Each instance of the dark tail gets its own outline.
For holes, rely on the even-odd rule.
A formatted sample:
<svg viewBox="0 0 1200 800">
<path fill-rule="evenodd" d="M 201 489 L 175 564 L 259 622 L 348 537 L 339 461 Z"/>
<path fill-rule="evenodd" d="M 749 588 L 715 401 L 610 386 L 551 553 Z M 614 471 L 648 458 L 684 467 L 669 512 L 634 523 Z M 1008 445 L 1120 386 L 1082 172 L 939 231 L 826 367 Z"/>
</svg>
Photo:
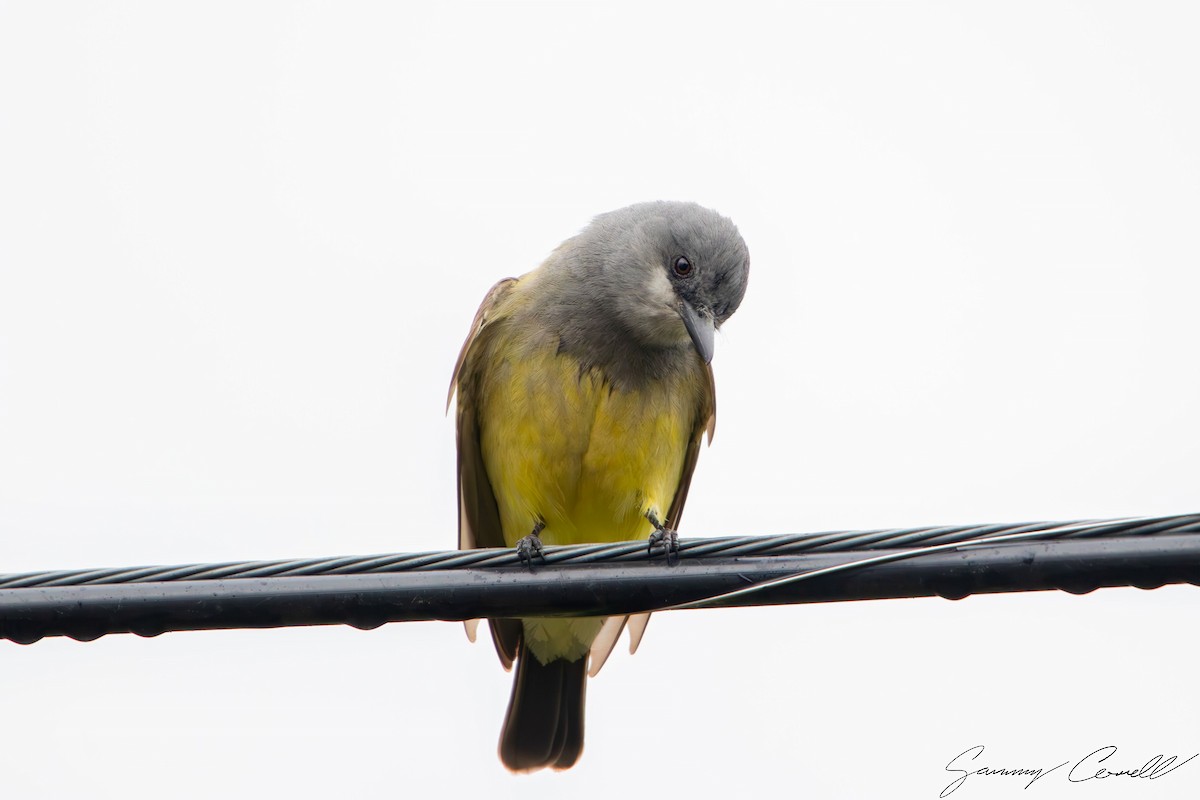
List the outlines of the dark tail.
<svg viewBox="0 0 1200 800">
<path fill-rule="evenodd" d="M 545 665 L 529 652 L 522 641 L 518 655 L 513 689 L 499 744 L 500 759 L 512 771 L 530 771 L 548 767 L 561 770 L 573 766 L 581 754 L 583 743 L 587 657 L 575 661 L 555 660 Z"/>
</svg>

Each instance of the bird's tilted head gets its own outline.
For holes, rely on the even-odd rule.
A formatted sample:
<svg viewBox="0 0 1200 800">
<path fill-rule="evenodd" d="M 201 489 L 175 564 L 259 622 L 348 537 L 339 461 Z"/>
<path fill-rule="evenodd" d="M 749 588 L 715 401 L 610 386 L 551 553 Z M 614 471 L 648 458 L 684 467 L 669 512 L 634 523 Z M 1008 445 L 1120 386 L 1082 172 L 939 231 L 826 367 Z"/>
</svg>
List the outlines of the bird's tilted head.
<svg viewBox="0 0 1200 800">
<path fill-rule="evenodd" d="M 580 278 L 588 284 L 592 301 L 607 306 L 622 328 L 644 347 L 675 348 L 691 343 L 706 363 L 713 357 L 714 332 L 740 306 L 748 280 L 749 257 L 747 247 L 731 220 L 692 202 L 652 202 L 639 204 L 600 215 L 573 241 L 572 254 Z"/>
</svg>

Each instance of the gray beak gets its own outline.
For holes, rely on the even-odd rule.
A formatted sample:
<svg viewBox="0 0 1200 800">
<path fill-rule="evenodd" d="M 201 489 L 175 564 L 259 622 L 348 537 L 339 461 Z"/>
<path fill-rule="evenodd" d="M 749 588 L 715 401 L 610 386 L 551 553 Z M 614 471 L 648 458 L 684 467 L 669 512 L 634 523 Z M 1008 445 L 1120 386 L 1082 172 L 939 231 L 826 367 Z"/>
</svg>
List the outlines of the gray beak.
<svg viewBox="0 0 1200 800">
<path fill-rule="evenodd" d="M 711 316 L 700 314 L 687 300 L 682 300 L 679 313 L 698 353 L 706 364 L 711 362 L 714 352 L 715 327 Z"/>
</svg>

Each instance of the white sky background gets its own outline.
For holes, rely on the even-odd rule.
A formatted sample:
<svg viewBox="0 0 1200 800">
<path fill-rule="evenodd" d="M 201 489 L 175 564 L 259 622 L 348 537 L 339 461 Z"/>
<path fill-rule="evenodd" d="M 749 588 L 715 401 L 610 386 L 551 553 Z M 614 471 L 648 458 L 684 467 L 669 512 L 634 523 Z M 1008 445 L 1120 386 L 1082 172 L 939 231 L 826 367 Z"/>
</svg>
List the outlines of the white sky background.
<svg viewBox="0 0 1200 800">
<path fill-rule="evenodd" d="M 526 271 L 597 213 L 648 198 L 695 199 L 735 219 L 753 254 L 749 294 L 716 345 L 720 421 L 714 446 L 702 453 L 682 532 L 688 536 L 1163 514 L 1200 511 L 1200 374 L 1196 362 L 1200 197 L 1200 18 L 1193 4 L 789 4 L 763 8 L 642 5 L 5 3 L 0 6 L 0 571 L 428 550 L 455 544 L 453 423 L 442 414 L 452 364 L 477 304 L 494 280 Z M 0 645 L 0 767 L 4 797 L 427 796 L 613 797 L 648 786 L 690 797 L 937 797 L 954 754 L 983 743 L 991 766 L 1051 766 L 1114 743 L 1123 769 L 1161 753 L 1200 753 L 1195 707 L 1197 589 L 912 600 L 658 615 L 635 659 L 620 651 L 589 688 L 587 750 L 574 771 L 510 777 L 494 753 L 510 682 L 486 642 L 470 647 L 457 623 L 194 633 Z M 1200 759 L 1161 780 L 1070 785 L 1059 771 L 1028 789 L 1028 797 L 1196 797 Z M 1019 779 L 973 777 L 954 798 L 1024 797 Z"/>
</svg>

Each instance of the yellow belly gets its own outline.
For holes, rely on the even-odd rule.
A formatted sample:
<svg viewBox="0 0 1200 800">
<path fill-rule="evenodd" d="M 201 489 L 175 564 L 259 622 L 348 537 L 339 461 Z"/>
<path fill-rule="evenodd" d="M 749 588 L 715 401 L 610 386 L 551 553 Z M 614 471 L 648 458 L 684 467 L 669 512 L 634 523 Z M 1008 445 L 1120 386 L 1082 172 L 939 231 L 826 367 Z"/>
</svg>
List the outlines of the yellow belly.
<svg viewBox="0 0 1200 800">
<path fill-rule="evenodd" d="M 638 392 L 615 390 L 594 371 L 582 373 L 575 361 L 548 348 L 518 357 L 494 357 L 484 384 L 481 420 L 481 451 L 498 506 L 505 542 L 512 547 L 542 521 L 541 541 L 554 545 L 645 539 L 654 529 L 645 516 L 648 510 L 663 520 L 679 483 L 697 409 L 695 384 L 684 377 L 649 383 Z M 526 620 L 526 642 L 540 660 L 583 657 L 603 620 Z"/>
<path fill-rule="evenodd" d="M 651 509 L 663 518 L 680 479 L 688 439 L 694 426 L 695 406 L 670 385 L 652 384 L 639 393 L 615 391 L 593 372 L 582 374 L 571 359 L 548 352 L 533 358 L 506 360 L 494 365 L 484 390 L 481 450 L 498 504 L 506 544 L 513 546 L 541 520 L 546 525 L 540 536 L 547 545 L 631 540 L 648 536 L 652 529 L 644 514 Z"/>
</svg>

